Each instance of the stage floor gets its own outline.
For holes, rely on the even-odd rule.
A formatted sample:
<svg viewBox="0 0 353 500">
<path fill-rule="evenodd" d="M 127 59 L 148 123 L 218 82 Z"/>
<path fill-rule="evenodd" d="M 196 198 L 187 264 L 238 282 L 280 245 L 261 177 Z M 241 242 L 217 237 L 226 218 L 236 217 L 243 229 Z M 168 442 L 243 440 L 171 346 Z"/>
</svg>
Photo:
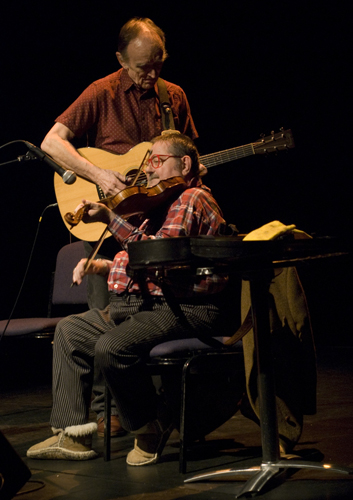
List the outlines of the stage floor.
<svg viewBox="0 0 353 500">
<path fill-rule="evenodd" d="M 21 357 L 9 362 L 8 357 L 1 367 L 1 383 L 0 430 L 31 471 L 32 477 L 20 491 L 22 500 L 63 500 L 67 499 L 92 500 L 171 500 L 184 499 L 203 500 L 235 498 L 244 483 L 245 477 L 226 481 L 205 481 L 185 484 L 183 480 L 196 474 L 237 467 L 257 465 L 261 460 L 260 432 L 258 426 L 237 413 L 228 421 L 206 437 L 206 442 L 193 445 L 188 452 L 187 474 L 183 475 L 178 472 L 179 437 L 177 430 L 173 432 L 158 464 L 146 467 L 128 467 L 124 458 L 133 445 L 133 436 L 112 439 L 112 455 L 110 463 L 103 460 L 103 438 L 94 437 L 94 447 L 101 454 L 98 459 L 86 462 L 52 461 L 39 461 L 26 459 L 26 451 L 31 445 L 50 436 L 49 421 L 51 402 L 50 378 L 47 366 L 40 367 L 39 377 L 37 365 L 30 368 L 27 363 L 21 363 Z M 353 347 L 323 347 L 318 349 L 318 410 L 316 415 L 305 417 L 304 432 L 295 452 L 304 459 L 353 467 Z M 353 475 L 344 475 L 328 471 L 298 470 L 290 473 L 284 481 L 260 494 L 257 498 L 286 500 L 349 499 L 353 499 Z"/>
</svg>

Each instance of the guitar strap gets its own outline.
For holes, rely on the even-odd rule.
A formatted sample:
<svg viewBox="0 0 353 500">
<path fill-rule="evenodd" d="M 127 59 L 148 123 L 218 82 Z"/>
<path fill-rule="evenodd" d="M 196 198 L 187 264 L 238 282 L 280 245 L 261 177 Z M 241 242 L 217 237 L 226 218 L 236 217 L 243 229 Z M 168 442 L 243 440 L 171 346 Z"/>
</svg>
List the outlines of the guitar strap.
<svg viewBox="0 0 353 500">
<path fill-rule="evenodd" d="M 178 303 L 167 285 L 161 279 L 160 284 L 167 303 L 173 312 L 175 316 L 183 326 L 185 330 L 190 332 L 190 337 L 196 337 L 202 342 L 214 348 L 223 348 L 226 346 L 232 346 L 242 339 L 251 329 L 253 327 L 252 314 L 252 309 L 250 307 L 242 324 L 234 334 L 227 340 L 223 343 L 215 338 L 198 334 L 192 331 L 188 322 Z"/>
<path fill-rule="evenodd" d="M 250 330 L 253 326 L 252 315 L 252 311 L 250 307 L 245 318 L 242 324 L 234 334 L 229 339 L 224 342 L 225 345 L 233 345 L 235 344 L 245 336 Z"/>
<path fill-rule="evenodd" d="M 170 102 L 169 97 L 167 91 L 166 84 L 164 80 L 158 77 L 157 83 L 160 103 L 160 106 L 162 121 L 163 130 L 175 130 L 175 126 Z"/>
<path fill-rule="evenodd" d="M 223 343 L 212 337 L 204 336 L 200 333 L 198 334 L 193 331 L 178 302 L 175 298 L 168 285 L 161 279 L 159 284 L 162 290 L 165 300 L 177 319 L 191 338 L 195 337 L 202 342 L 213 348 L 220 348 L 224 347 Z"/>
</svg>

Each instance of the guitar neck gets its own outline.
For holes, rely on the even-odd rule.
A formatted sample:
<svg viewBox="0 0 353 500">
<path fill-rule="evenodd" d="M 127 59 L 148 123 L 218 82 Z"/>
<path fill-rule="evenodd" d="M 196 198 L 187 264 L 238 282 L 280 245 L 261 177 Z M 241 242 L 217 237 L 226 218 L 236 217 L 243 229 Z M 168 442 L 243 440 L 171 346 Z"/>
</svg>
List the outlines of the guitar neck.
<svg viewBox="0 0 353 500">
<path fill-rule="evenodd" d="M 254 145 L 251 143 L 246 145 L 228 149 L 222 151 L 201 156 L 199 161 L 207 168 L 232 161 L 247 157 L 255 154 Z"/>
</svg>

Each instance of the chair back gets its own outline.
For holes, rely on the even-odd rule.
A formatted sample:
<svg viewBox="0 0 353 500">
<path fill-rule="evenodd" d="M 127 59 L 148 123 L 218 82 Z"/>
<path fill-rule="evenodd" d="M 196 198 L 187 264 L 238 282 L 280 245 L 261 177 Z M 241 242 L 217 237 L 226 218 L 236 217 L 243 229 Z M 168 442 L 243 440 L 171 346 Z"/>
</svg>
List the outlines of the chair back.
<svg viewBox="0 0 353 500">
<path fill-rule="evenodd" d="M 57 256 L 54 280 L 53 288 L 52 303 L 53 305 L 76 304 L 87 304 L 87 278 L 86 276 L 80 286 L 71 286 L 72 282 L 72 273 L 79 260 L 86 257 L 83 240 L 63 246 L 60 250 Z"/>
</svg>

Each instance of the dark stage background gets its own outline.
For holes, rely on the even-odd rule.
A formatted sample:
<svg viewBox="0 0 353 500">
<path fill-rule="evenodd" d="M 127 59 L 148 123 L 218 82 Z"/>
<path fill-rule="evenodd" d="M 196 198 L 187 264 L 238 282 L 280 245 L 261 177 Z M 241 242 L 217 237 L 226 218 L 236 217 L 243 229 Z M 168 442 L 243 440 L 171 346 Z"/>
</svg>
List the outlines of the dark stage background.
<svg viewBox="0 0 353 500">
<path fill-rule="evenodd" d="M 150 2 L 118 2 L 114 1 L 86 2 L 39 2 L 14 2 L 2 7 L 0 105 L 1 121 L 0 146 L 16 140 L 26 140 L 38 146 L 58 115 L 74 100 L 89 83 L 114 71 L 119 67 L 115 57 L 117 35 L 121 26 L 133 15 L 150 17 L 166 31 L 169 56 L 161 76 L 180 85 L 186 91 L 200 138 L 197 143 L 200 153 L 205 154 L 255 141 L 261 133 L 267 134 L 282 127 L 292 129 L 296 145 L 295 149 L 268 157 L 254 156 L 211 169 L 207 176 L 207 183 L 220 203 L 228 221 L 236 224 L 240 232 L 247 232 L 274 219 L 291 224 L 314 235 L 341 235 L 351 231 L 351 187 L 352 183 L 350 141 L 351 117 L 351 21 L 342 3 L 300 2 L 205 2 L 195 1 L 172 3 Z M 42 211 L 48 205 L 55 202 L 52 170 L 37 161 L 22 163 L 16 162 L 1 166 L 1 283 L 0 320 L 8 317 L 22 282 Z M 316 341 L 326 343 L 351 343 L 348 299 L 351 280 L 345 263 L 324 262 L 303 270 L 302 275 L 311 308 Z M 49 208 L 44 214 L 26 281 L 14 315 L 45 314 L 51 273 L 58 249 L 71 240 L 56 208 Z M 13 160 L 27 151 L 23 144 L 15 143 L 0 149 L 0 163 Z"/>
</svg>

